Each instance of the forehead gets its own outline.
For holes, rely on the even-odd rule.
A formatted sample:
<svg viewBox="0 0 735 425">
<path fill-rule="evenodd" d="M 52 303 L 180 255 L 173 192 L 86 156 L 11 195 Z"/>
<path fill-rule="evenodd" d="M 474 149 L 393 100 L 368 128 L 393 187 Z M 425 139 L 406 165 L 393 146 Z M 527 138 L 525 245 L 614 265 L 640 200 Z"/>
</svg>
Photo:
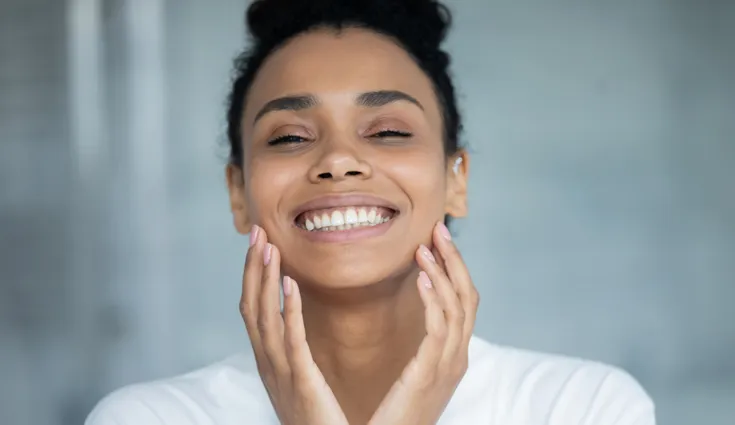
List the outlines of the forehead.
<svg viewBox="0 0 735 425">
<path fill-rule="evenodd" d="M 389 38 L 369 30 L 351 28 L 340 31 L 326 29 L 305 33 L 295 38 L 276 51 L 265 61 L 251 87 L 247 101 L 246 116 L 252 119 L 253 110 L 274 98 L 288 95 L 309 93 L 317 96 L 352 95 L 374 90 L 399 90 L 411 95 L 438 115 L 438 107 L 430 79 L 418 66 L 406 51 Z"/>
</svg>

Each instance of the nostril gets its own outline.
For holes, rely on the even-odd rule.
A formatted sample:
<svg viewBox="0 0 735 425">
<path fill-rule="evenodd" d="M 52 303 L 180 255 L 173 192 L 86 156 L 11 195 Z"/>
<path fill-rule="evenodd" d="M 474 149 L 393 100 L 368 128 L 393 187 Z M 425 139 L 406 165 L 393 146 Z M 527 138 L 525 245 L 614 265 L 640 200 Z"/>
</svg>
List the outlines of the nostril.
<svg viewBox="0 0 735 425">
<path fill-rule="evenodd" d="M 327 179 L 332 178 L 332 174 L 328 172 L 326 172 L 318 175 L 318 178 L 323 179 Z"/>
<path fill-rule="evenodd" d="M 354 176 L 361 175 L 362 173 L 358 171 L 349 171 L 344 175 L 350 176 Z"/>
</svg>

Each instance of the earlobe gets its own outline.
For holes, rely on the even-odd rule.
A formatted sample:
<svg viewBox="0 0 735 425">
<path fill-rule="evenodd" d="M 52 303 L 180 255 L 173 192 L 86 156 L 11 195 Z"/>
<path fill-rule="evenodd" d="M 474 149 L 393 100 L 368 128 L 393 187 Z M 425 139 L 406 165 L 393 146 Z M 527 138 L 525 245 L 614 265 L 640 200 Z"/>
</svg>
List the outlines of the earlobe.
<svg viewBox="0 0 735 425">
<path fill-rule="evenodd" d="M 225 169 L 230 203 L 230 207 L 233 217 L 233 223 L 238 233 L 243 234 L 249 233 L 252 226 L 250 222 L 245 193 L 243 169 L 238 166 L 230 164 Z"/>
<path fill-rule="evenodd" d="M 460 151 L 450 159 L 448 169 L 445 213 L 450 216 L 456 218 L 461 218 L 467 216 L 467 184 L 469 165 L 469 155 L 464 151 Z"/>
</svg>

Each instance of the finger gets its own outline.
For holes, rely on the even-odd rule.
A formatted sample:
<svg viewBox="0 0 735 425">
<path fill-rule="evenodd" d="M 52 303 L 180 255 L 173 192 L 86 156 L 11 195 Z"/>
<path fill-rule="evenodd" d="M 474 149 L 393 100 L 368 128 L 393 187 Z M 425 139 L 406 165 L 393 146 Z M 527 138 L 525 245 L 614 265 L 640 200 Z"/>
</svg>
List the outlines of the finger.
<svg viewBox="0 0 735 425">
<path fill-rule="evenodd" d="M 248 250 L 243 273 L 241 298 L 239 303 L 240 311 L 245 323 L 247 331 L 257 358 L 261 349 L 260 337 L 257 328 L 257 319 L 258 315 L 261 283 L 263 267 L 262 256 L 263 258 L 263 243 L 266 239 L 265 232 L 257 226 L 253 226 L 251 233 L 251 244 Z"/>
<path fill-rule="evenodd" d="M 291 367 L 292 374 L 297 378 L 301 378 L 308 374 L 314 363 L 306 338 L 302 310 L 302 302 L 299 288 L 296 282 L 286 275 L 283 280 L 284 299 L 285 341 L 287 357 Z"/>
<path fill-rule="evenodd" d="M 289 369 L 284 346 L 284 325 L 280 309 L 279 279 L 280 275 L 280 255 L 278 250 L 273 244 L 267 244 L 264 248 L 263 262 L 265 267 L 263 275 L 258 318 L 258 329 L 265 353 L 277 373 L 282 374 L 288 373 Z"/>
<path fill-rule="evenodd" d="M 440 268 L 442 270 L 443 270 L 448 277 L 448 274 L 446 271 L 446 265 L 443 258 L 440 254 L 436 247 L 431 248 L 431 252 Z"/>
<path fill-rule="evenodd" d="M 451 359 L 458 350 L 463 336 L 463 329 L 465 321 L 465 313 L 455 290 L 449 279 L 430 252 L 427 247 L 421 245 L 417 253 L 417 261 L 433 283 L 444 311 L 444 315 L 446 319 L 447 335 L 444 351 L 445 357 Z"/>
<path fill-rule="evenodd" d="M 426 272 L 422 271 L 418 275 L 417 284 L 419 293 L 425 308 L 425 326 L 427 334 L 422 341 L 419 347 L 414 364 L 409 365 L 406 371 L 410 374 L 415 373 L 411 370 L 413 366 L 418 369 L 428 368 L 432 371 L 441 358 L 447 335 L 447 326 L 442 307 L 435 286 L 428 276 Z M 425 370 L 415 372 L 422 376 Z"/>
<path fill-rule="evenodd" d="M 427 274 L 436 290 L 439 295 L 440 302 L 446 314 L 461 314 L 461 305 L 458 297 L 448 276 L 438 263 L 436 258 L 425 245 L 420 245 L 416 253 L 416 260 L 419 265 Z"/>
<path fill-rule="evenodd" d="M 473 330 L 479 301 L 479 295 L 477 290 L 473 283 L 466 265 L 451 238 L 449 231 L 443 223 L 439 222 L 434 229 L 433 236 L 434 245 L 439 252 L 445 263 L 445 268 L 450 280 L 452 281 L 464 311 L 465 319 L 463 330 L 464 339 L 468 342 Z"/>
</svg>

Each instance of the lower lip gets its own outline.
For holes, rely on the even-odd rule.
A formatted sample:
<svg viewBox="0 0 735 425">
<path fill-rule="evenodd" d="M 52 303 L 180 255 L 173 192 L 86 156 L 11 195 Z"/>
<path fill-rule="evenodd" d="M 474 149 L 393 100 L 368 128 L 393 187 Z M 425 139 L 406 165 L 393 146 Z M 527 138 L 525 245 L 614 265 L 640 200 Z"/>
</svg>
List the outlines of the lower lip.
<svg viewBox="0 0 735 425">
<path fill-rule="evenodd" d="M 347 243 L 379 236 L 385 233 L 396 219 L 394 216 L 392 219 L 384 223 L 372 226 L 361 227 L 335 231 L 309 231 L 300 227 L 294 226 L 309 239 L 316 242 L 337 243 Z"/>
</svg>

